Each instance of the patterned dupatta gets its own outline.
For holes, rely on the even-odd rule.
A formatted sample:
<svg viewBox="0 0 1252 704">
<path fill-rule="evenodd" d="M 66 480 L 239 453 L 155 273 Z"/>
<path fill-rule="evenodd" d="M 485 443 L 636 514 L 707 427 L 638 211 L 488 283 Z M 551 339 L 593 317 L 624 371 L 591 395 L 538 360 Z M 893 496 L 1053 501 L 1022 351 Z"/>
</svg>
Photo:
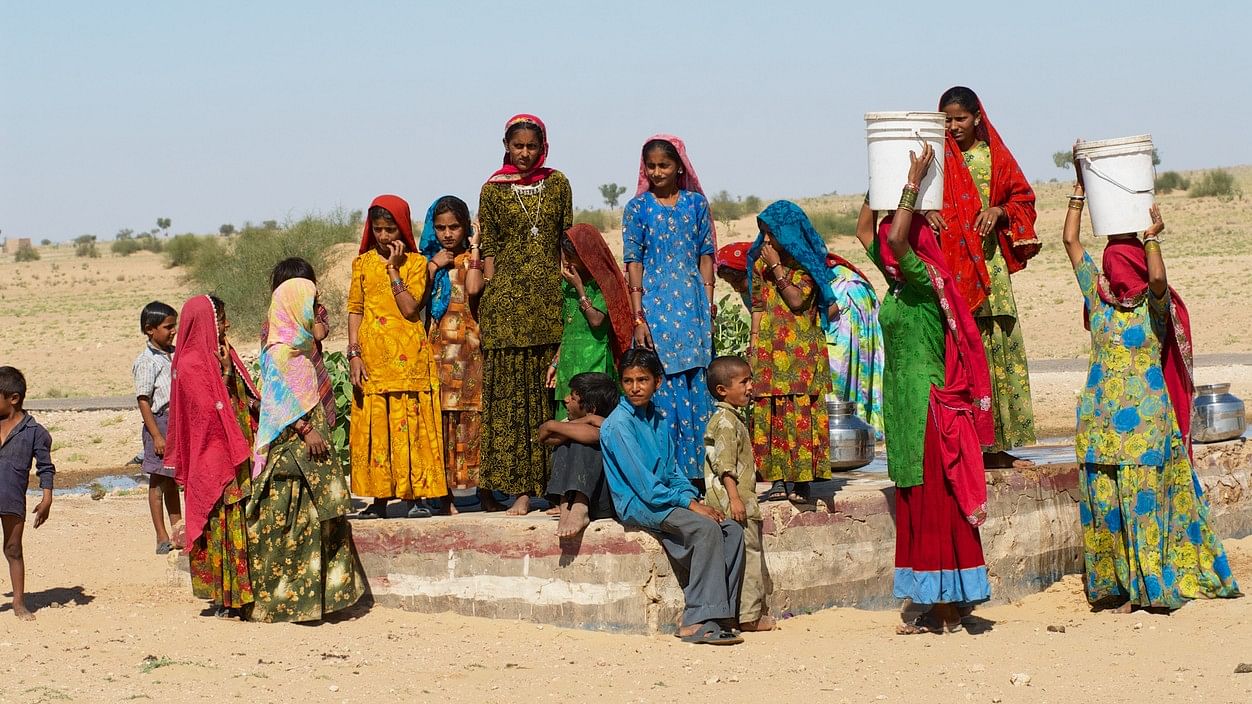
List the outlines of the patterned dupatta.
<svg viewBox="0 0 1252 704">
<path fill-rule="evenodd" d="M 994 422 L 991 412 L 991 378 L 981 338 L 968 305 L 958 291 L 935 236 L 922 217 L 912 219 L 909 235 L 909 245 L 925 266 L 944 318 L 945 379 L 943 388 L 932 385 L 929 406 L 929 416 L 924 441 L 926 447 L 925 456 L 942 458 L 943 469 L 963 514 L 976 526 L 982 521 L 974 518 L 986 505 L 986 483 L 981 448 L 994 444 Z M 898 262 L 887 241 L 893 219 L 889 215 L 878 228 L 879 255 L 890 280 L 902 281 Z"/>
<path fill-rule="evenodd" d="M 990 278 L 983 256 L 982 235 L 974 229 L 974 223 L 982 207 L 981 196 L 954 138 L 949 134 L 945 137 L 944 160 L 944 194 L 942 214 L 948 227 L 940 233 L 943 254 L 950 266 L 956 286 L 971 310 L 976 310 L 988 297 Z M 1015 159 L 990 121 L 980 102 L 980 123 L 976 128 L 976 138 L 986 142 L 990 148 L 992 173 L 989 206 L 1003 207 L 1009 224 L 997 227 L 998 242 L 1010 274 L 1024 269 L 1028 260 L 1040 251 L 1041 245 L 1034 228 L 1036 217 L 1034 192 Z"/>
<path fill-rule="evenodd" d="M 1166 335 L 1162 342 L 1161 364 L 1168 394 L 1182 436 L 1189 454 L 1192 446 L 1190 435 L 1194 394 L 1192 338 L 1189 313 L 1182 297 L 1170 286 L 1170 301 Z M 1146 255 L 1143 243 L 1138 238 L 1117 238 L 1107 241 L 1102 258 L 1102 267 L 1097 286 L 1100 297 L 1106 304 L 1123 309 L 1133 309 L 1145 303 L 1149 294 Z M 1084 307 L 1084 326 L 1090 329 L 1089 312 Z"/>
<path fill-rule="evenodd" d="M 821 236 L 813 227 L 803 210 L 793 202 L 781 200 L 773 203 L 760 213 L 758 220 L 767 226 L 775 242 L 815 280 L 821 303 L 818 307 L 823 328 L 828 324 L 827 313 L 831 306 L 838 303 L 831 285 L 834 277 L 828 262 L 830 255 Z M 750 294 L 753 286 L 754 264 L 759 257 L 761 248 L 764 243 L 764 233 L 760 232 L 748 252 L 746 268 Z"/>
<path fill-rule="evenodd" d="M 312 332 L 316 286 L 308 279 L 290 279 L 274 290 L 269 313 L 269 336 L 260 358 L 261 405 L 259 422 L 254 445 L 253 477 L 257 477 L 264 468 L 270 444 L 289 426 L 304 416 L 319 403 L 318 379 L 312 359 L 316 346 Z"/>
<path fill-rule="evenodd" d="M 544 181 L 554 170 L 543 166 L 548 155 L 549 149 L 546 126 L 538 117 L 530 114 L 518 114 L 506 121 L 505 133 L 516 124 L 525 124 L 535 128 L 539 131 L 542 142 L 542 152 L 539 158 L 529 171 L 522 172 L 512 165 L 507 149 L 504 155 L 502 168 L 498 169 L 487 179 L 487 183 L 517 184 L 523 186 L 527 186 Z"/>
<path fill-rule="evenodd" d="M 447 268 L 441 268 L 435 272 L 430 285 L 430 298 L 429 309 L 432 320 L 436 322 L 440 321 L 449 307 L 452 287 L 450 273 Z M 436 234 L 434 221 L 436 207 L 441 200 L 448 196 L 441 196 L 434 201 L 427 210 L 421 235 L 419 250 L 421 254 L 430 260 L 445 248 L 438 239 Z M 464 236 L 469 237 L 470 233 L 466 232 Z"/>
<path fill-rule="evenodd" d="M 222 366 L 218 356 L 219 342 L 216 312 L 209 296 L 192 297 L 185 303 L 179 316 L 178 351 L 173 360 L 169 423 L 165 464 L 175 467 L 175 479 L 185 487 L 186 513 L 186 539 L 189 544 L 200 537 L 212 508 L 221 498 L 224 490 L 234 477 L 240 464 L 248 459 L 249 449 L 222 374 Z M 237 370 L 250 385 L 247 373 Z M 232 362 L 238 359 L 231 349 Z"/>
<path fill-rule="evenodd" d="M 674 135 L 659 133 L 648 138 L 643 144 L 657 140 L 666 141 L 673 146 L 680 157 L 682 172 L 678 177 L 678 186 L 680 190 L 698 193 L 707 198 L 690 160 L 683 140 Z M 647 176 L 645 161 L 641 154 L 639 173 L 635 198 L 650 190 L 651 184 Z M 716 223 L 710 217 L 710 226 L 714 249 L 717 250 L 717 242 Z"/>
<path fill-rule="evenodd" d="M 596 282 L 604 296 L 612 332 L 612 353 L 616 364 L 633 343 L 633 319 L 627 285 L 621 269 L 599 230 L 588 224 L 577 224 L 566 231 L 566 235 L 571 241 L 580 259 Z"/>
</svg>

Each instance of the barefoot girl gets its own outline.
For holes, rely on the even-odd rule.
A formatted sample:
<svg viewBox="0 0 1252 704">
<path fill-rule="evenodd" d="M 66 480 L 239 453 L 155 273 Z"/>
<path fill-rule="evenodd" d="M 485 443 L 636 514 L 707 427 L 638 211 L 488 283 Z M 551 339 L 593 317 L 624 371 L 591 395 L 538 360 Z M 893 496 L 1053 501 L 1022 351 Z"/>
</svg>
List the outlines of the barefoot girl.
<svg viewBox="0 0 1252 704">
<path fill-rule="evenodd" d="M 911 166 L 898 209 L 875 231 L 875 215 L 866 202 L 858 218 L 857 236 L 891 286 L 879 312 L 885 346 L 884 422 L 889 474 L 896 486 L 896 542 L 894 595 L 928 609 L 910 623 L 901 624 L 897 632 L 904 635 L 955 630 L 974 605 L 991 597 L 978 527 L 986 518 L 986 484 L 980 446 L 991 441 L 994 427 L 989 413 L 991 384 L 977 327 L 957 288 L 933 231 L 913 211 L 919 185 L 934 156 L 928 144 L 920 156 L 911 154 Z"/>
<path fill-rule="evenodd" d="M 146 346 L 133 363 L 132 370 L 138 406 L 143 422 L 142 438 L 144 450 L 142 468 L 149 476 L 148 502 L 156 538 L 156 554 L 163 555 L 181 547 L 174 544 L 170 536 L 181 521 L 181 502 L 173 468 L 167 466 L 164 460 L 166 444 L 165 434 L 168 426 L 172 360 L 174 355 L 174 343 L 177 327 L 177 313 L 172 307 L 158 301 L 152 301 L 141 310 L 140 329 L 148 338 Z M 165 520 L 166 512 L 169 517 L 168 529 Z"/>
<path fill-rule="evenodd" d="M 549 449 L 535 438 L 538 427 L 554 417 L 554 398 L 545 383 L 547 370 L 556 352 L 562 333 L 559 237 L 573 225 L 572 190 L 563 173 L 544 166 L 548 152 L 546 129 L 537 116 L 522 114 L 509 119 L 504 129 L 505 164 L 493 173 L 481 189 L 478 215 L 480 226 L 485 287 L 479 308 L 484 353 L 483 444 L 479 487 L 488 492 L 495 490 L 517 496 L 508 513 L 522 516 L 530 511 L 530 498 L 543 493 L 548 477 Z M 485 510 L 499 509 L 494 499 L 483 503 Z"/>
<path fill-rule="evenodd" d="M 562 399 L 568 396 L 570 379 L 578 373 L 600 372 L 616 380 L 616 362 L 632 343 L 632 316 L 626 283 L 619 266 L 600 232 L 589 224 L 579 224 L 569 229 L 562 239 L 563 334 L 557 357 L 549 368 L 549 386 L 555 388 L 555 398 Z M 564 404 L 557 411 L 557 420 L 566 419 Z"/>
<path fill-rule="evenodd" d="M 829 431 L 826 397 L 832 386 L 824 329 L 829 314 L 838 312 L 825 243 L 797 204 L 777 200 L 758 215 L 759 234 L 748 255 L 753 312 L 761 314 L 756 344 L 750 353 L 754 383 L 752 416 L 753 454 L 764 479 L 773 483 L 768 497 L 775 500 L 789 480 L 795 487 L 787 497 L 801 510 L 810 511 L 816 507 L 809 489 L 811 481 L 830 478 Z"/>
<path fill-rule="evenodd" d="M 664 377 L 655 399 L 673 441 L 680 471 L 698 485 L 703 483 L 704 432 L 713 408 L 706 381 L 706 368 L 711 359 L 715 244 L 713 227 L 708 204 L 680 139 L 669 135 L 656 135 L 643 145 L 637 195 L 626 205 L 623 216 L 623 252 L 635 315 L 634 344 L 655 349 L 663 365 Z"/>
<path fill-rule="evenodd" d="M 468 489 L 477 486 L 481 458 L 480 454 L 483 362 L 479 328 L 476 315 L 478 297 L 482 290 L 482 268 L 477 237 L 473 235 L 468 206 L 460 199 L 451 195 L 438 198 L 428 209 L 422 233 L 421 252 L 427 257 L 431 284 L 429 304 L 430 342 L 439 382 L 445 471 L 449 494 L 444 503 L 443 513 L 456 514 L 451 494 L 452 489 Z"/>
<path fill-rule="evenodd" d="M 241 616 L 254 599 L 248 563 L 244 502 L 251 490 L 251 444 L 254 428 L 253 405 L 259 398 L 244 365 L 224 337 L 229 326 L 223 302 L 211 296 L 195 296 L 186 302 L 179 317 L 179 351 L 174 362 L 166 461 L 175 468 L 177 481 L 184 486 L 186 503 L 186 535 L 193 595 L 211 601 L 220 617 Z"/>
<path fill-rule="evenodd" d="M 443 460 L 442 422 L 431 350 L 421 318 L 421 308 L 427 286 L 427 260 L 416 250 L 408 202 L 392 194 L 376 197 L 369 208 L 358 256 L 353 261 L 348 298 L 348 352 L 351 380 L 355 390 L 351 423 L 352 493 L 374 498 L 374 502 L 360 513 L 357 518 L 385 518 L 388 499 L 399 498 L 406 503 L 408 518 L 429 517 L 432 511 L 416 502 L 422 498 L 444 498 L 448 493 Z"/>
<path fill-rule="evenodd" d="M 938 236 L 961 296 L 975 316 L 992 376 L 995 443 L 983 458 L 987 467 L 1029 466 L 1033 463 L 1009 455 L 1007 450 L 1036 442 L 1026 352 L 1009 274 L 1022 270 L 1041 247 L 1033 226 L 1036 218 L 1034 193 L 1012 155 L 989 120 L 975 92 L 959 85 L 941 95 L 939 109 L 947 114 L 948 135 L 943 156 L 944 188 L 944 210 L 924 213 L 924 218 Z"/>
</svg>

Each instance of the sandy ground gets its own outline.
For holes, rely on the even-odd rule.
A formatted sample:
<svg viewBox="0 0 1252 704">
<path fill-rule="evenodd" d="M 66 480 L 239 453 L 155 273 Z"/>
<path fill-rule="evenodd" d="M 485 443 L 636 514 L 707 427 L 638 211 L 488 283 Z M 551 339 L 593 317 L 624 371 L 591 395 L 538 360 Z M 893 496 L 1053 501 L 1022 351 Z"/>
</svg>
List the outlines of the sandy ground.
<svg viewBox="0 0 1252 704">
<path fill-rule="evenodd" d="M 399 701 L 433 697 L 441 701 L 711 701 L 788 701 L 800 695 L 828 702 L 1019 702 L 1126 701 L 1126 692 L 1151 690 L 1161 701 L 1252 702 L 1252 674 L 1233 674 L 1239 662 L 1252 662 L 1252 599 L 1194 603 L 1169 616 L 1092 614 L 1087 610 L 1076 575 L 1018 603 L 980 609 L 981 633 L 895 637 L 896 613 L 834 609 L 786 620 L 779 632 L 749 635 L 746 644 L 733 648 L 685 645 L 670 636 L 615 635 L 449 615 L 425 615 L 363 605 L 319 626 L 248 624 L 202 616 L 203 604 L 170 579 L 170 560 L 151 554 L 151 530 L 141 496 L 109 496 L 101 501 L 58 497 L 49 524 L 26 534 L 29 600 L 37 622 L 17 623 L 7 605 L 0 608 L 0 644 L 8 663 L 0 689 L 0 702 L 79 702 L 245 700 L 255 702 L 332 702 Z M 1236 573 L 1252 580 L 1252 538 L 1227 542 Z M 1010 683 L 1017 672 L 1029 676 L 1028 686 Z"/>
</svg>

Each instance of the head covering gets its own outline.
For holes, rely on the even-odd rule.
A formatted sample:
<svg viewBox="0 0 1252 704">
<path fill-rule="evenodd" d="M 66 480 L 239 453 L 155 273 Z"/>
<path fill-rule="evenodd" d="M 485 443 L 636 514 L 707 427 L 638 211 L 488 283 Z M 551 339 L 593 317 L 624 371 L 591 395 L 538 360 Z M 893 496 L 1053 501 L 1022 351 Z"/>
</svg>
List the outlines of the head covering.
<svg viewBox="0 0 1252 704">
<path fill-rule="evenodd" d="M 657 140 L 665 141 L 673 145 L 680 158 L 682 172 L 678 177 L 679 189 L 698 193 L 705 195 L 697 175 L 687 154 L 684 142 L 676 136 L 668 134 L 655 134 L 647 139 L 644 144 Z M 643 156 L 641 153 L 640 167 L 636 195 L 638 196 L 649 190 L 651 185 L 648 178 Z"/>
<path fill-rule="evenodd" d="M 932 385 L 926 434 L 924 440 L 926 457 L 941 457 L 956 499 L 966 517 L 971 517 L 986 504 L 986 486 L 981 448 L 994 444 L 994 422 L 991 412 L 991 379 L 982 339 L 969 307 L 959 292 L 934 234 L 923 218 L 915 216 L 911 222 L 908 244 L 925 265 L 944 318 L 945 381 L 942 389 Z M 878 228 L 878 250 L 888 281 L 902 281 L 897 260 L 887 241 L 893 219 L 888 216 Z"/>
<path fill-rule="evenodd" d="M 612 350 L 615 362 L 631 347 L 633 336 L 633 316 L 626 282 L 621 269 L 599 230 L 589 224 L 577 224 L 566 231 L 566 235 L 571 241 L 580 259 L 598 285 L 605 298 L 609 318 L 613 333 Z"/>
<path fill-rule="evenodd" d="M 546 160 L 549 149 L 546 126 L 538 117 L 530 114 L 518 114 L 506 121 L 505 130 L 506 138 L 509 129 L 516 124 L 526 124 L 535 128 L 539 131 L 542 144 L 542 153 L 530 170 L 524 173 L 517 169 L 511 162 L 507 148 L 504 155 L 502 168 L 498 169 L 487 179 L 487 183 L 498 183 L 524 185 L 532 185 L 541 181 L 548 177 L 554 170 L 543 166 Z"/>
<path fill-rule="evenodd" d="M 435 321 L 439 321 L 447 311 L 449 305 L 452 288 L 449 269 L 442 268 L 436 271 L 431 282 L 430 293 L 430 316 Z M 430 260 L 444 248 L 437 238 L 434 221 L 436 207 L 441 200 L 450 196 L 445 195 L 438 198 L 431 204 L 427 210 L 421 236 L 420 247 L 420 253 Z M 470 233 L 466 232 L 464 236 L 468 237 Z"/>
<path fill-rule="evenodd" d="M 370 208 L 380 207 L 390 213 L 397 224 L 407 252 L 416 252 L 417 248 L 413 237 L 412 224 L 409 205 L 404 199 L 394 195 L 380 195 L 371 202 Z M 361 243 L 359 249 L 359 253 L 364 253 L 376 246 L 372 230 L 372 224 L 367 210 Z"/>
<path fill-rule="evenodd" d="M 185 303 L 179 316 L 178 351 L 173 360 L 169 423 L 166 435 L 165 464 L 175 467 L 175 479 L 185 487 L 186 513 L 186 539 L 189 544 L 202 534 L 208 515 L 235 474 L 239 465 L 248 459 L 249 447 L 238 421 L 224 380 L 218 355 L 219 341 L 216 312 L 209 296 L 192 297 Z"/>
<path fill-rule="evenodd" d="M 1174 410 L 1179 429 L 1190 454 L 1191 448 L 1190 431 L 1194 394 L 1192 338 L 1188 311 L 1182 297 L 1170 286 L 1170 303 L 1166 334 L 1162 341 L 1161 365 L 1169 398 Z M 1117 238 L 1108 240 L 1103 254 L 1101 275 L 1098 280 L 1098 293 L 1104 302 L 1120 308 L 1133 308 L 1143 304 L 1149 294 L 1146 255 L 1143 243 L 1138 238 Z M 1089 328 L 1088 311 L 1084 311 L 1084 324 Z"/>
<path fill-rule="evenodd" d="M 815 280 L 821 301 L 820 311 L 823 327 L 827 322 L 827 310 L 837 302 L 832 286 L 833 274 L 827 263 L 829 255 L 824 240 L 815 229 L 801 208 L 793 202 L 781 200 L 771 204 L 758 215 L 758 220 L 767 226 L 778 246 L 784 250 Z M 764 242 L 764 232 L 759 232 L 747 254 L 747 267 L 749 292 L 753 284 L 753 269 Z"/>
<path fill-rule="evenodd" d="M 949 132 L 945 138 L 944 159 L 944 197 L 942 214 L 948 227 L 940 233 L 943 253 L 949 263 L 957 286 L 971 310 L 976 310 L 987 297 L 991 281 L 983 258 L 982 235 L 974 229 L 974 223 L 982 207 L 981 197 L 965 162 L 960 148 Z M 976 137 L 989 145 L 992 169 L 989 205 L 1004 208 L 1008 223 L 997 227 L 998 243 L 1010 274 L 1024 269 L 1028 260 L 1040 251 L 1041 245 L 1034 228 L 1036 217 L 1034 192 L 1015 159 L 998 134 L 980 101 L 978 106 L 980 124 L 976 126 Z"/>
<path fill-rule="evenodd" d="M 747 273 L 747 257 L 750 244 L 746 242 L 738 242 L 725 245 L 716 251 L 715 266 L 719 268 L 724 267 L 737 271 Z"/>
<path fill-rule="evenodd" d="M 260 377 L 262 393 L 259 422 L 255 440 L 253 476 L 257 476 L 264 467 L 269 446 L 286 428 L 306 414 L 319 403 L 318 381 L 312 358 L 316 346 L 313 336 L 315 285 L 307 279 L 289 279 L 273 291 L 268 320 L 269 336 L 260 358 Z"/>
</svg>

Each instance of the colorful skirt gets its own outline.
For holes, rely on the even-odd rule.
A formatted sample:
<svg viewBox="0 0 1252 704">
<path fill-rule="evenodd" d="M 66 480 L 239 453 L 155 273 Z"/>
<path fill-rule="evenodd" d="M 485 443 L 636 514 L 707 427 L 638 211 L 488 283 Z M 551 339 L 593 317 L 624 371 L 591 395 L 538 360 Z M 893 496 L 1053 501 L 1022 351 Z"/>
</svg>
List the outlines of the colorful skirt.
<svg viewBox="0 0 1252 704">
<path fill-rule="evenodd" d="M 961 605 L 970 605 L 988 600 L 990 596 L 988 574 L 978 528 L 970 524 L 962 513 L 945 475 L 937 443 L 927 443 L 923 464 L 923 483 L 917 486 L 896 488 L 896 550 L 893 594 L 897 598 L 908 599 L 917 604 L 955 603 Z"/>
<path fill-rule="evenodd" d="M 1208 507 L 1186 451 L 1180 445 L 1165 466 L 1083 464 L 1080 470 L 1080 518 L 1083 531 L 1086 593 L 1089 602 L 1124 601 L 1143 607 L 1178 608 L 1190 599 L 1239 596 L 1239 590 L 1220 540 L 1211 528 Z"/>
<path fill-rule="evenodd" d="M 785 395 L 781 396 L 761 396 L 754 399 L 751 426 L 753 454 L 758 468 L 765 481 L 809 482 L 818 479 L 830 479 L 832 475 L 829 457 L 829 420 L 824 395 Z"/>
<path fill-rule="evenodd" d="M 1036 443 L 1034 418 L 1024 342 L 1019 322 L 1016 318 L 1005 316 L 975 317 L 976 324 L 980 331 L 992 380 L 992 411 L 995 429 L 995 442 L 990 451 L 1001 451 Z"/>
<path fill-rule="evenodd" d="M 689 479 L 701 479 L 704 475 L 704 434 L 713 411 L 713 401 L 707 386 L 706 368 L 698 367 L 673 374 L 666 374 L 652 399 L 654 404 L 664 415 L 664 424 L 674 442 L 677 467 Z"/>
<path fill-rule="evenodd" d="M 388 499 L 397 498 L 408 500 L 446 496 L 448 490 L 444 468 L 443 428 L 437 391 L 356 395 L 352 409 L 350 438 L 351 454 L 351 491 L 358 496 Z"/>
<path fill-rule="evenodd" d="M 445 411 L 443 413 L 443 433 L 445 470 L 448 489 L 471 489 L 477 486 L 481 461 L 481 451 L 482 417 L 479 411 Z"/>
<path fill-rule="evenodd" d="M 550 448 L 537 440 L 537 430 L 541 424 L 554 418 L 553 392 L 545 384 L 548 367 L 557 350 L 557 345 L 536 346 L 484 350 L 483 417 L 479 487 L 515 495 L 543 496 L 548 481 Z"/>
<path fill-rule="evenodd" d="M 189 547 L 189 568 L 194 596 L 224 608 L 241 608 L 253 602 L 253 589 L 249 570 L 244 498 L 250 493 L 251 461 L 246 461 L 240 465 L 236 476 L 223 492 L 223 496 L 208 515 L 203 533 Z"/>
</svg>

